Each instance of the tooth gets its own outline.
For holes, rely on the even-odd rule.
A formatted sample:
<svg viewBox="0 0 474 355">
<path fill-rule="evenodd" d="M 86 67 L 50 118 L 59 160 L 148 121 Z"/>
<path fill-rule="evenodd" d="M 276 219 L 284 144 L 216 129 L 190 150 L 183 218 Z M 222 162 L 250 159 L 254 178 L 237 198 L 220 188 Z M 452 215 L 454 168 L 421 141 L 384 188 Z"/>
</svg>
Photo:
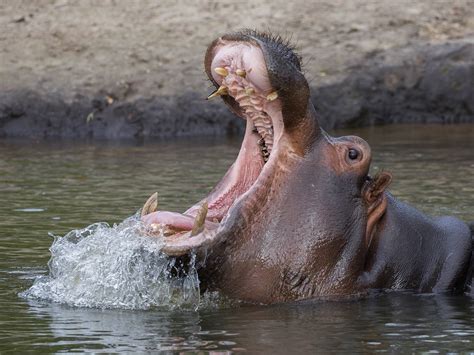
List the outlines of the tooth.
<svg viewBox="0 0 474 355">
<path fill-rule="evenodd" d="M 158 194 L 156 191 L 155 193 L 151 195 L 147 201 L 145 203 L 142 209 L 141 216 L 144 216 L 153 212 L 157 211 L 158 207 Z"/>
<path fill-rule="evenodd" d="M 154 223 L 150 225 L 150 227 L 153 233 L 154 231 L 155 233 L 158 232 L 161 227 L 161 224 L 157 223 Z"/>
<path fill-rule="evenodd" d="M 150 224 L 151 233 L 159 233 L 166 237 L 168 237 L 176 233 L 176 231 L 174 231 L 167 226 L 159 223 L 154 223 Z"/>
<path fill-rule="evenodd" d="M 247 97 L 246 92 L 243 90 L 238 90 L 235 96 L 234 97 L 235 100 L 239 102 L 243 99 Z"/>
<path fill-rule="evenodd" d="M 243 78 L 247 77 L 246 76 L 246 71 L 241 69 L 237 69 L 235 73 L 239 76 Z"/>
<path fill-rule="evenodd" d="M 278 92 L 275 91 L 267 95 L 266 99 L 269 101 L 273 101 L 278 98 Z"/>
<path fill-rule="evenodd" d="M 228 76 L 229 73 L 228 72 L 225 68 L 221 67 L 216 67 L 214 70 L 217 74 L 224 77 Z"/>
<path fill-rule="evenodd" d="M 259 105 L 261 100 L 259 99 L 261 98 L 255 97 L 251 97 L 250 99 L 252 104 L 256 106 Z"/>
<path fill-rule="evenodd" d="M 220 86 L 219 88 L 206 98 L 209 100 L 217 96 L 226 95 L 227 95 L 228 91 L 227 87 L 223 86 Z"/>
<path fill-rule="evenodd" d="M 252 88 L 247 88 L 246 87 L 245 92 L 247 95 L 251 95 L 255 93 L 255 90 Z"/>
<path fill-rule="evenodd" d="M 207 216 L 208 210 L 208 204 L 206 200 L 201 206 L 197 213 L 191 233 L 191 237 L 198 234 L 204 230 L 205 221 Z"/>
</svg>

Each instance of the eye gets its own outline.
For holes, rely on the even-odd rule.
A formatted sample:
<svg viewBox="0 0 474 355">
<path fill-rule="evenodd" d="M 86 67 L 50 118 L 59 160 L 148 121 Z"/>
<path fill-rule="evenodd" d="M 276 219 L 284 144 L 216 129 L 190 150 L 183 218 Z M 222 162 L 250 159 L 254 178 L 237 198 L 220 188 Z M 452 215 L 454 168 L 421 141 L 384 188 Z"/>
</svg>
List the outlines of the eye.
<svg viewBox="0 0 474 355">
<path fill-rule="evenodd" d="M 350 150 L 349 148 L 348 155 L 349 159 L 354 160 L 358 159 L 358 158 L 360 155 L 359 151 L 353 148 L 351 148 Z"/>
</svg>

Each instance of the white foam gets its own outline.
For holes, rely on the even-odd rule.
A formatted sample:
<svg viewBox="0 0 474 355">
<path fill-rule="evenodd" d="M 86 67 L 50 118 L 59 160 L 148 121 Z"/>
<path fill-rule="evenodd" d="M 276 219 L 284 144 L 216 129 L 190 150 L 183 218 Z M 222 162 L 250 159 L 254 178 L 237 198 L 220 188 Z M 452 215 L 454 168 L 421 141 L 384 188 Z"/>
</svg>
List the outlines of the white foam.
<svg viewBox="0 0 474 355">
<path fill-rule="evenodd" d="M 176 265 L 176 259 L 170 258 L 160 252 L 161 246 L 158 239 L 145 236 L 139 216 L 135 215 L 112 227 L 105 223 L 97 223 L 80 230 L 74 230 L 62 237 L 54 236 L 54 241 L 50 249 L 49 275 L 36 278 L 32 287 L 20 295 L 29 298 L 36 298 L 83 307 L 138 309 L 147 309 L 155 307 L 176 308 L 197 308 L 200 301 L 199 281 L 193 256 L 187 266 Z"/>
</svg>

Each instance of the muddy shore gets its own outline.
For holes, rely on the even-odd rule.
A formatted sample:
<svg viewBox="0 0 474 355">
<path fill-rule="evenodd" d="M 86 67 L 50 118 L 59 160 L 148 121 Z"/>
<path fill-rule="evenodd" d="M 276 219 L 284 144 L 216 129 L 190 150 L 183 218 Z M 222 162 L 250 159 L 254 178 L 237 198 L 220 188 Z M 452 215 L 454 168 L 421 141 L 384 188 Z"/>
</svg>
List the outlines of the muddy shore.
<svg viewBox="0 0 474 355">
<path fill-rule="evenodd" d="M 121 2 L 110 0 L 94 1 L 42 0 L 38 1 L 10 1 L 0 3 L 0 137 L 57 138 L 141 138 L 233 133 L 242 129 L 243 122 L 235 118 L 220 101 L 208 102 L 204 100 L 211 89 L 202 70 L 202 59 L 206 47 L 217 35 L 246 27 L 268 30 L 292 37 L 304 61 L 304 70 L 312 88 L 314 102 L 326 128 L 395 123 L 445 123 L 474 122 L 474 7 L 472 1 L 437 2 L 427 1 L 407 2 L 317 1 L 310 4 L 303 1 L 222 2 L 198 1 L 193 3 L 160 1 Z"/>
</svg>

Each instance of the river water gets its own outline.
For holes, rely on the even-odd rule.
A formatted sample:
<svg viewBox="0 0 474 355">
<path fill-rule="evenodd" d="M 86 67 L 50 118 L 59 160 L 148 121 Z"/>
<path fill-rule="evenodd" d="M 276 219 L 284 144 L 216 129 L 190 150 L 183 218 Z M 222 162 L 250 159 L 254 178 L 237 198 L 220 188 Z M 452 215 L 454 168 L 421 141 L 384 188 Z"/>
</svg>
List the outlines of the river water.
<svg viewBox="0 0 474 355">
<path fill-rule="evenodd" d="M 467 296 L 416 295 L 408 293 L 389 293 L 355 301 L 323 302 L 295 305 L 259 306 L 238 305 L 215 294 L 199 296 L 197 276 L 191 268 L 181 282 L 173 283 L 168 270 L 174 267 L 150 241 L 134 237 L 137 226 L 132 217 L 151 193 L 158 190 L 162 209 L 181 211 L 204 196 L 220 178 L 236 156 L 240 145 L 239 138 L 201 138 L 154 143 L 116 142 L 72 143 L 64 142 L 0 141 L 0 353 L 32 350 L 52 352 L 73 351 L 117 352 L 192 351 L 293 353 L 418 352 L 474 351 L 474 300 Z M 381 127 L 335 132 L 339 135 L 350 133 L 360 135 L 370 143 L 374 156 L 373 171 L 384 169 L 393 172 L 392 194 L 433 215 L 451 214 L 467 221 L 474 221 L 474 125 L 457 126 L 403 126 Z M 47 279 L 50 248 L 55 258 L 49 263 L 55 280 Z M 72 230 L 66 238 L 59 238 Z"/>
</svg>

